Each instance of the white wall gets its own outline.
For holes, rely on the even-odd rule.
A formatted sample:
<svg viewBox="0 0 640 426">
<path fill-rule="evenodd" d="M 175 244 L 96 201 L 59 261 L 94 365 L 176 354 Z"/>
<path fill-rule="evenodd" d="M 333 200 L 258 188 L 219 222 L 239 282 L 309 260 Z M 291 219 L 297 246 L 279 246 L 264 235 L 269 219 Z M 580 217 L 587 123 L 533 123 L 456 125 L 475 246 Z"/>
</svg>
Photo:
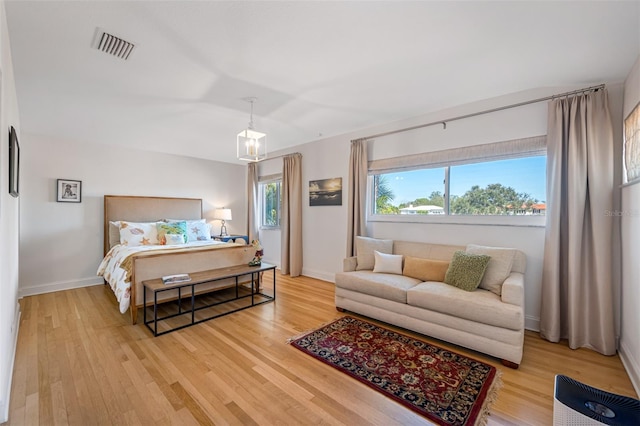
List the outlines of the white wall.
<svg viewBox="0 0 640 426">
<path fill-rule="evenodd" d="M 526 316 L 526 328 L 538 330 L 540 307 L 540 294 L 545 230 L 543 224 L 536 226 L 524 225 L 507 227 L 494 224 L 404 223 L 385 222 L 368 222 L 368 234 L 373 237 L 465 245 L 471 243 L 518 248 L 526 254 L 528 264 L 525 278 Z M 547 102 L 539 103 L 448 123 L 445 131 L 440 125 L 371 140 L 369 144 L 369 160 L 374 159 L 467 146 L 546 134 L 547 120 Z M 342 177 L 345 189 L 348 180 L 348 163 L 351 140 L 393 130 L 436 121 L 542 97 L 584 87 L 574 86 L 537 89 L 478 102 L 413 118 L 324 139 L 271 154 L 278 155 L 296 151 L 303 154 L 303 198 L 308 201 L 308 180 Z M 309 207 L 306 201 L 303 206 L 303 274 L 334 282 L 334 273 L 342 269 L 342 260 L 346 255 L 347 205 L 347 194 L 344 190 L 342 206 Z M 272 253 L 280 253 L 278 232 L 261 233 L 266 258 Z M 614 110 L 621 110 L 622 84 L 608 85 L 610 103 Z M 260 175 L 267 175 L 278 171 L 282 163 L 281 158 L 264 161 L 260 166 Z M 618 125 L 613 136 L 621 135 Z"/>
<path fill-rule="evenodd" d="M 639 260 L 640 256 L 640 182 L 636 181 L 634 184 L 623 186 L 622 191 L 621 224 L 622 246 L 622 320 L 620 346 L 620 355 L 635 388 L 636 393 L 640 394 L 640 266 Z M 634 107 L 640 103 L 640 55 L 625 82 L 623 116 L 627 117 Z"/>
<path fill-rule="evenodd" d="M 24 134 L 21 224 L 20 271 L 20 296 L 102 283 L 102 279 L 96 276 L 96 270 L 102 258 L 103 248 L 103 195 L 136 195 L 202 198 L 205 217 L 212 220 L 213 209 L 224 206 L 232 210 L 233 220 L 227 222 L 228 232 L 246 234 L 246 168 L 242 166 L 186 157 L 108 147 L 88 143 L 74 144 L 52 140 L 30 134 Z M 82 180 L 82 200 L 81 204 L 56 202 L 56 182 L 58 178 Z M 212 233 L 219 233 L 220 221 L 215 221 Z"/>
<path fill-rule="evenodd" d="M 0 5 L 0 70 L 1 76 L 0 97 L 0 236 L 0 286 L 2 293 L 0 300 L 0 424 L 8 419 L 9 400 L 15 348 L 18 331 L 20 311 L 18 303 L 19 263 L 18 257 L 19 245 L 19 224 L 20 198 L 14 198 L 8 194 L 8 128 L 13 125 L 17 132 L 19 141 L 22 147 L 26 146 L 21 136 L 18 108 L 16 96 L 10 45 L 6 17 L 4 0 Z M 22 170 L 21 177 L 25 175 Z"/>
</svg>

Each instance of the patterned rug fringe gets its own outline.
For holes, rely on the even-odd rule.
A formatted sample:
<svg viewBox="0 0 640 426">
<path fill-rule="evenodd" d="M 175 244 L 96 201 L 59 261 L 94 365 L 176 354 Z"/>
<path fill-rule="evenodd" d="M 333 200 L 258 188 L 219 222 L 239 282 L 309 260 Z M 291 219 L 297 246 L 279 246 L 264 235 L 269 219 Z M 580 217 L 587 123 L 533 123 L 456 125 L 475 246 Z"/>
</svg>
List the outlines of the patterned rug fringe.
<svg viewBox="0 0 640 426">
<path fill-rule="evenodd" d="M 502 373 L 500 369 L 496 369 L 496 373 L 494 377 L 493 381 L 488 391 L 477 420 L 475 424 L 477 426 L 486 426 L 487 424 L 490 413 L 490 409 L 493 404 L 497 400 L 499 391 L 503 386 Z"/>
<path fill-rule="evenodd" d="M 288 344 L 305 336 L 334 322 L 341 318 L 343 316 L 339 316 L 335 318 L 319 325 L 311 329 L 307 329 L 307 330 L 286 339 L 285 343 Z"/>
</svg>

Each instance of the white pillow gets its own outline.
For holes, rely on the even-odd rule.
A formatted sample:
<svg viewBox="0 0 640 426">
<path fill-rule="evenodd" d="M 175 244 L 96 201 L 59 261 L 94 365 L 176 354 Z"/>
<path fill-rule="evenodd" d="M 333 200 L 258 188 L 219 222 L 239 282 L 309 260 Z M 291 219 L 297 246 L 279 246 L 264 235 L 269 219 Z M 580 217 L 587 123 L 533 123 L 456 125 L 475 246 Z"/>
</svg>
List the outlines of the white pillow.
<svg viewBox="0 0 640 426">
<path fill-rule="evenodd" d="M 392 254 L 393 250 L 393 240 L 384 240 L 358 236 L 356 239 L 356 251 L 357 263 L 356 270 L 370 270 L 374 268 L 374 251 L 378 251 L 382 253 Z"/>
<path fill-rule="evenodd" d="M 511 272 L 512 267 L 515 257 L 516 249 L 510 248 L 491 247 L 469 244 L 466 249 L 466 253 L 475 254 L 487 255 L 491 257 L 479 286 L 481 288 L 492 292 L 499 296 L 501 295 L 501 291 L 502 285 Z"/>
<path fill-rule="evenodd" d="M 140 223 L 120 221 L 120 244 L 125 245 L 130 247 L 146 245 L 159 245 L 156 222 Z"/>
<path fill-rule="evenodd" d="M 386 254 L 378 251 L 374 251 L 374 260 L 375 264 L 373 272 L 378 273 L 386 273 L 402 275 L 402 266 L 403 256 L 401 255 Z"/>
<path fill-rule="evenodd" d="M 197 241 L 205 241 L 211 239 L 211 233 L 210 224 L 199 222 L 187 222 L 187 236 L 188 242 Z"/>
<path fill-rule="evenodd" d="M 184 240 L 184 236 L 181 234 L 166 234 L 165 237 L 166 245 L 174 245 L 185 244 Z"/>
</svg>

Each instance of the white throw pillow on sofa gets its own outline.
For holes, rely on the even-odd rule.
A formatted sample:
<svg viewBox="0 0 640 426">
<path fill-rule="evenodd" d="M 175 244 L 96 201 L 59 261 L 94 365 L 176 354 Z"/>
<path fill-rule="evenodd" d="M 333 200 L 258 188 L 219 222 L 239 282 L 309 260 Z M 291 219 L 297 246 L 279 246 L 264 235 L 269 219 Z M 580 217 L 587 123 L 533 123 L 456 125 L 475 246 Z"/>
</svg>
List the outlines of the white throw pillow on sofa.
<svg viewBox="0 0 640 426">
<path fill-rule="evenodd" d="M 469 244 L 466 249 L 466 253 L 475 254 L 487 255 L 491 257 L 479 287 L 490 291 L 500 296 L 502 285 L 511 272 L 512 267 L 516 252 L 516 249 L 510 248 L 505 248 L 482 246 L 473 244 Z"/>
<path fill-rule="evenodd" d="M 372 270 L 374 267 L 374 251 L 378 251 L 381 253 L 391 254 L 393 251 L 393 240 L 385 240 L 358 236 L 356 239 L 356 251 L 357 263 L 356 270 Z"/>
<path fill-rule="evenodd" d="M 385 273 L 402 275 L 402 267 L 403 255 L 398 255 L 388 254 L 382 253 L 376 250 L 374 253 L 374 267 L 373 272 L 378 273 Z"/>
</svg>

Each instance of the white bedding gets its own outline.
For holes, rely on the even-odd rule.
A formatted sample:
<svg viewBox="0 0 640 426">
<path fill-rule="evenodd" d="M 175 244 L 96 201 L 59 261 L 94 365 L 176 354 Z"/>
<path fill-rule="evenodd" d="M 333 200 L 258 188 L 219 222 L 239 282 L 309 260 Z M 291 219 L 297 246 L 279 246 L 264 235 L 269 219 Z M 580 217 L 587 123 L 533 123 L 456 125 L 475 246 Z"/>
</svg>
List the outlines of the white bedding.
<svg viewBox="0 0 640 426">
<path fill-rule="evenodd" d="M 130 256 L 137 253 L 158 250 L 165 250 L 170 249 L 183 250 L 190 247 L 199 247 L 222 244 L 228 244 L 219 241 L 211 240 L 206 241 L 196 241 L 185 244 L 173 245 L 151 245 L 130 247 L 118 244 L 113 247 L 106 255 L 99 266 L 97 273 L 98 276 L 102 276 L 108 282 L 116 297 L 119 304 L 120 313 L 125 313 L 130 305 L 130 291 L 131 284 L 127 279 L 128 272 L 120 266 Z"/>
</svg>

